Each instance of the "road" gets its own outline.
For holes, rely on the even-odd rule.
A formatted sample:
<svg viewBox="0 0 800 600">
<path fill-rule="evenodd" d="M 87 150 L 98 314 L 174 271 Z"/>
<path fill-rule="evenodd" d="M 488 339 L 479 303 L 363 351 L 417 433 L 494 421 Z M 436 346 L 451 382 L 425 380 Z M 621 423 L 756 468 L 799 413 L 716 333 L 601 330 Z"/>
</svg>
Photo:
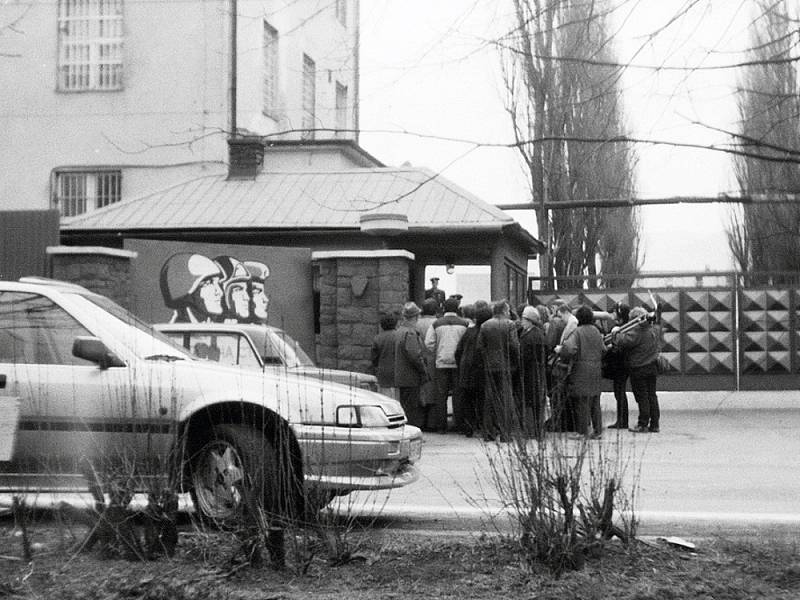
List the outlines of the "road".
<svg viewBox="0 0 800 600">
<path fill-rule="evenodd" d="M 590 442 L 591 451 L 609 457 L 619 456 L 627 464 L 626 485 L 637 493 L 634 509 L 640 523 L 640 532 L 651 535 L 741 532 L 750 530 L 800 533 L 800 393 L 790 409 L 785 403 L 763 402 L 759 407 L 706 403 L 690 411 L 678 401 L 675 408 L 663 411 L 660 434 L 605 431 L 604 440 Z M 489 457 L 496 454 L 498 446 L 452 434 L 426 434 L 420 469 L 423 475 L 416 484 L 388 493 L 370 493 L 341 500 L 340 505 L 363 516 L 378 516 L 388 526 L 461 530 L 486 528 L 488 516 L 501 510 L 499 496 L 492 481 Z M 579 444 L 574 441 L 558 441 L 566 448 Z M 613 418 L 613 412 L 605 412 L 607 422 Z"/>
</svg>

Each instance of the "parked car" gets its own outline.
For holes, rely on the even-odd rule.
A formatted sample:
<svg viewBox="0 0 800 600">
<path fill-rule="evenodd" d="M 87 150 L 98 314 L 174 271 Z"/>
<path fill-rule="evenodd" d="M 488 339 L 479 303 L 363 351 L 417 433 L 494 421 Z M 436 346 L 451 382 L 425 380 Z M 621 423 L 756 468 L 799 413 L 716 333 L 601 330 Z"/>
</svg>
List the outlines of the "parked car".
<svg viewBox="0 0 800 600">
<path fill-rule="evenodd" d="M 0 394 L 20 399 L 20 418 L 12 462 L 0 465 L 0 491 L 73 491 L 85 489 L 99 472 L 100 478 L 123 475 L 139 489 L 152 490 L 155 483 L 168 483 L 177 491 L 190 491 L 196 508 L 204 516 L 219 519 L 237 518 L 251 498 L 262 502 L 268 512 L 284 514 L 298 510 L 309 496 L 329 498 L 356 490 L 386 489 L 407 485 L 417 480 L 422 441 L 421 430 L 407 424 L 403 409 L 396 401 L 364 389 L 300 376 L 278 369 L 261 371 L 227 367 L 197 359 L 111 300 L 69 283 L 25 277 L 18 282 L 0 281 Z"/>
<path fill-rule="evenodd" d="M 344 384 L 374 391 L 378 390 L 377 380 L 374 375 L 357 372 L 317 367 L 300 345 L 284 331 L 273 326 L 231 323 L 163 323 L 154 325 L 156 329 L 175 341 L 196 356 L 231 366 L 285 370 L 300 376 Z"/>
</svg>

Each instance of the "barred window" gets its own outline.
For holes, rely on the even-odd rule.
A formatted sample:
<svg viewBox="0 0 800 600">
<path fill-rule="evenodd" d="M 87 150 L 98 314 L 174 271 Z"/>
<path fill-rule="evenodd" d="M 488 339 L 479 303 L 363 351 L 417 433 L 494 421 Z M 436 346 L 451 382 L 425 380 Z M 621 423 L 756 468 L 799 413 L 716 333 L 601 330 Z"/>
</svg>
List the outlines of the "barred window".
<svg viewBox="0 0 800 600">
<path fill-rule="evenodd" d="M 104 170 L 89 172 L 67 171 L 56 173 L 55 190 L 55 200 L 62 216 L 67 217 L 75 216 L 101 208 L 120 201 L 121 197 L 121 171 Z"/>
<path fill-rule="evenodd" d="M 314 139 L 314 129 L 316 126 L 316 66 L 314 61 L 308 56 L 304 54 L 303 59 L 302 104 L 302 129 L 304 130 L 301 135 L 302 139 L 310 140 Z"/>
<path fill-rule="evenodd" d="M 336 86 L 335 111 L 336 117 L 336 129 L 342 131 L 347 130 L 348 118 L 348 87 L 337 81 Z"/>
<path fill-rule="evenodd" d="M 263 55 L 264 69 L 263 92 L 263 112 L 269 114 L 274 114 L 277 108 L 278 88 L 278 32 L 267 21 L 263 21 Z"/>
<path fill-rule="evenodd" d="M 58 89 L 64 91 L 107 90 L 117 90 L 122 89 L 123 66 L 122 61 L 123 39 L 123 0 L 58 0 Z"/>
</svg>

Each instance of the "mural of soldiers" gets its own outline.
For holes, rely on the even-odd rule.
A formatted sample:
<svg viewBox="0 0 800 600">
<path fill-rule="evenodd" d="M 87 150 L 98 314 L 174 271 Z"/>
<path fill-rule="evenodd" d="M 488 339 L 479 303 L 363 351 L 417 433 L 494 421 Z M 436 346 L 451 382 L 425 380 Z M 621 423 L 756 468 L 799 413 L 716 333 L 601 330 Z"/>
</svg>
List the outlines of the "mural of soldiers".
<svg viewBox="0 0 800 600">
<path fill-rule="evenodd" d="M 177 253 L 169 258 L 162 267 L 160 274 L 160 288 L 166 306 L 174 310 L 171 322 L 202 322 L 222 319 L 223 313 L 223 292 L 220 282 L 224 275 L 217 263 L 202 255 L 190 253 Z"/>
</svg>

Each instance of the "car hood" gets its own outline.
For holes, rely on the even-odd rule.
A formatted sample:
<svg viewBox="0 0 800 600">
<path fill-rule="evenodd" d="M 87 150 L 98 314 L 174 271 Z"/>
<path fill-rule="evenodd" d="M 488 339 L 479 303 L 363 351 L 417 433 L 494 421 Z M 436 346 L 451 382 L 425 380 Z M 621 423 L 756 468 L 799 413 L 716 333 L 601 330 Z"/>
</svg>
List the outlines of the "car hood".
<svg viewBox="0 0 800 600">
<path fill-rule="evenodd" d="M 320 369 L 314 368 L 314 376 L 292 370 L 274 370 L 254 371 L 233 367 L 226 367 L 203 361 L 177 361 L 165 365 L 174 371 L 173 375 L 176 381 L 183 381 L 186 385 L 175 387 L 175 395 L 179 396 L 181 420 L 204 406 L 222 402 L 249 402 L 264 406 L 278 413 L 292 423 L 335 423 L 338 406 L 355 405 L 380 406 L 391 423 L 399 425 L 405 423 L 405 414 L 399 402 L 384 395 L 361 388 L 356 385 L 346 385 L 318 377 Z M 353 374 L 345 372 L 350 382 Z"/>
<path fill-rule="evenodd" d="M 311 377 L 326 382 L 331 382 L 347 386 L 358 386 L 363 382 L 372 382 L 376 381 L 374 376 L 357 372 L 311 366 L 296 366 L 288 369 L 289 372 L 302 377 Z"/>
</svg>

